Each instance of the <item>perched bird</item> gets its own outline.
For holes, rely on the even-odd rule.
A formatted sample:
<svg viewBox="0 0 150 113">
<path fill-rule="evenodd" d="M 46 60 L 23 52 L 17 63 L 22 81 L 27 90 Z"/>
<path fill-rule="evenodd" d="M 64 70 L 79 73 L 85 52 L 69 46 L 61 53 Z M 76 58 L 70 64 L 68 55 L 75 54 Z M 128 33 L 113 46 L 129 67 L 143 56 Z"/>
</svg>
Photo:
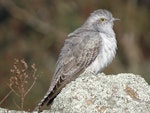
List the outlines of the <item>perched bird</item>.
<svg viewBox="0 0 150 113">
<path fill-rule="evenodd" d="M 106 10 L 100 9 L 95 11 L 88 17 L 88 18 L 83 25 L 74 31 L 74 32 L 70 33 L 65 41 L 63 48 L 61 50 L 57 63 L 56 69 L 51 82 L 49 90 L 41 101 L 37 106 L 34 111 L 40 111 L 43 105 L 48 104 L 46 105 L 50 105 L 55 97 L 56 97 L 64 86 L 73 80 L 75 80 L 78 76 L 84 72 L 96 74 L 100 72 L 112 61 L 115 56 L 117 47 L 117 44 L 114 31 L 113 30 L 114 21 L 119 19 L 113 17 L 111 13 Z"/>
</svg>

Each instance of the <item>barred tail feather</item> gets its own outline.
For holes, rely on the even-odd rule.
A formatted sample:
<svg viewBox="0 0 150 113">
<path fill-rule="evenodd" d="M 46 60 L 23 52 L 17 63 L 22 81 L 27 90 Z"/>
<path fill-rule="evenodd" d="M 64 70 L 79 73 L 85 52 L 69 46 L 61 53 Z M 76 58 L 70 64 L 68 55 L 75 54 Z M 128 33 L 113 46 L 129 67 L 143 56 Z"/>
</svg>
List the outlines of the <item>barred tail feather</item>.
<svg viewBox="0 0 150 113">
<path fill-rule="evenodd" d="M 58 89 L 56 87 L 56 85 L 53 90 L 49 90 L 44 97 L 39 103 L 35 109 L 33 110 L 39 112 L 40 112 L 42 107 L 46 104 L 47 106 L 51 105 L 51 104 L 56 96 L 57 96 L 60 91 L 60 88 L 59 90 L 54 92 L 54 89 Z"/>
<path fill-rule="evenodd" d="M 34 110 L 35 111 L 40 112 L 42 107 L 44 106 L 49 99 L 49 97 L 51 93 L 49 92 L 48 91 L 44 97 L 36 107 Z"/>
</svg>

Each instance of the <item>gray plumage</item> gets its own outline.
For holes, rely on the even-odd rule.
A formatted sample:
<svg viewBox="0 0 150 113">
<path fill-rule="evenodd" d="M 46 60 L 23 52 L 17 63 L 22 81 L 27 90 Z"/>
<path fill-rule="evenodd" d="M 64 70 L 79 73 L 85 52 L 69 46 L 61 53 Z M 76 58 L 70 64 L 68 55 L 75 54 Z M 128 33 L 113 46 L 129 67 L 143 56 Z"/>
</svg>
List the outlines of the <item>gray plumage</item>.
<svg viewBox="0 0 150 113">
<path fill-rule="evenodd" d="M 113 59 L 115 57 L 117 45 L 116 42 L 115 34 L 113 30 L 113 22 L 118 19 L 114 18 L 110 12 L 106 10 L 99 9 L 99 10 L 94 11 L 80 28 L 76 29 L 74 32 L 70 33 L 65 41 L 64 45 L 62 49 L 57 62 L 57 66 L 48 91 L 44 97 L 35 109 L 35 111 L 40 111 L 42 106 L 45 104 L 49 105 L 65 85 L 73 80 L 75 80 L 78 76 L 84 72 L 90 72 L 96 74 L 102 71 Z"/>
</svg>

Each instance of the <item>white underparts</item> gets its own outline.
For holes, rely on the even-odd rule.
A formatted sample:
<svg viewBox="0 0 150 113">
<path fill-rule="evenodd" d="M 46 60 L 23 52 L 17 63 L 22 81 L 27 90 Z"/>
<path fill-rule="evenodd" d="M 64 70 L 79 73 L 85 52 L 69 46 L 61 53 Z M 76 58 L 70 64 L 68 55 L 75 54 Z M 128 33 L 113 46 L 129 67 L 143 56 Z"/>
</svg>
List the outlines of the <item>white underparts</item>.
<svg viewBox="0 0 150 113">
<path fill-rule="evenodd" d="M 100 33 L 100 37 L 102 38 L 102 41 L 100 45 L 100 49 L 99 54 L 95 60 L 86 70 L 86 72 L 89 72 L 97 74 L 97 73 L 102 71 L 108 64 L 110 64 L 115 56 L 117 47 L 115 36 L 115 34 L 113 37 L 109 35 L 102 33 Z"/>
</svg>

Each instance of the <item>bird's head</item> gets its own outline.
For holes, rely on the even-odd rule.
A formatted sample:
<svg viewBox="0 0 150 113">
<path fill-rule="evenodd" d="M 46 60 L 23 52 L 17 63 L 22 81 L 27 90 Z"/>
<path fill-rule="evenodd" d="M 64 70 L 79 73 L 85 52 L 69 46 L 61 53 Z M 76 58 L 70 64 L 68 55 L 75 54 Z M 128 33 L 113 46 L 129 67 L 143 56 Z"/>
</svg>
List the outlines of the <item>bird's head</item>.
<svg viewBox="0 0 150 113">
<path fill-rule="evenodd" d="M 85 23 L 85 25 L 88 25 L 86 26 L 91 27 L 100 32 L 107 32 L 107 30 L 111 30 L 113 27 L 114 21 L 119 20 L 121 19 L 115 18 L 113 17 L 111 13 L 112 12 L 110 12 L 106 10 L 98 9 L 100 10 L 97 10 L 92 13 L 91 14 Z"/>
</svg>

